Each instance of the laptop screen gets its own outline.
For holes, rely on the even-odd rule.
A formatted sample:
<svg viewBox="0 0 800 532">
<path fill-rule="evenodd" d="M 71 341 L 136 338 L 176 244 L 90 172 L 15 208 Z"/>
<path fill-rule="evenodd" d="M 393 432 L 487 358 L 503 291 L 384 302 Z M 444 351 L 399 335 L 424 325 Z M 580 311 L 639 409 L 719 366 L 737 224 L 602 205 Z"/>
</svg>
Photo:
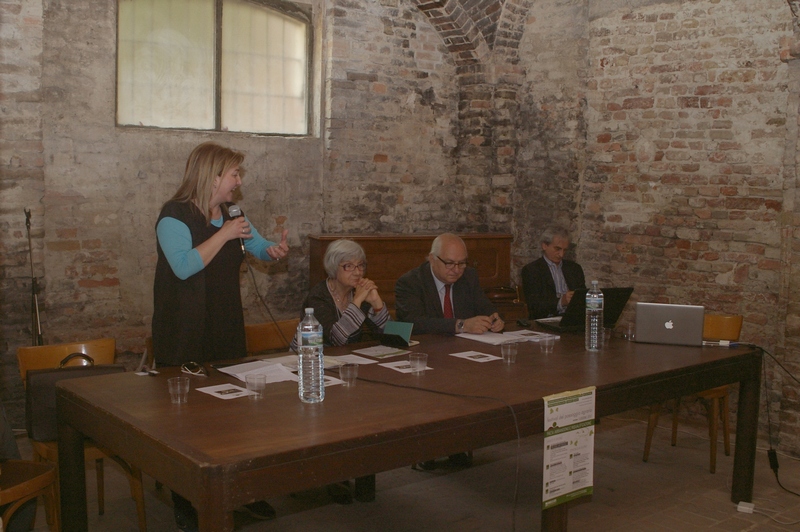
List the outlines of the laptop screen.
<svg viewBox="0 0 800 532">
<path fill-rule="evenodd" d="M 580 289 L 575 291 L 565 312 L 559 323 L 554 325 L 547 322 L 537 320 L 538 323 L 546 327 L 567 331 L 572 330 L 576 331 L 584 329 L 585 323 L 585 300 L 587 289 Z M 604 295 L 604 328 L 613 328 L 621 315 L 633 291 L 633 287 L 616 287 L 612 288 L 601 288 Z"/>
<path fill-rule="evenodd" d="M 636 334 L 635 338 L 637 342 L 663 344 L 701 346 L 703 338 L 704 312 L 704 306 L 646 303 L 639 302 L 636 307 Z"/>
</svg>

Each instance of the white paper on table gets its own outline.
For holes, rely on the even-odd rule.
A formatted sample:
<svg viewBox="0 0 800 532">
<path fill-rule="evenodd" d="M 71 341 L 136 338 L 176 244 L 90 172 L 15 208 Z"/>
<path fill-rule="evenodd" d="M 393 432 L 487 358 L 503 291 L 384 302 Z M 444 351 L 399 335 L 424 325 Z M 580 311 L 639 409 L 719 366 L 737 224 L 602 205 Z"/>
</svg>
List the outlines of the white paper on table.
<svg viewBox="0 0 800 532">
<path fill-rule="evenodd" d="M 244 382 L 248 374 L 262 374 L 266 376 L 266 382 L 271 383 L 285 381 L 296 381 L 297 377 L 291 371 L 281 364 L 271 363 L 261 360 L 248 362 L 232 366 L 218 367 L 217 369 L 222 372 L 232 376 Z"/>
<path fill-rule="evenodd" d="M 411 351 L 380 345 L 353 351 L 355 353 L 376 358 L 385 358 L 407 354 Z"/>
<path fill-rule="evenodd" d="M 562 316 L 557 316 L 555 317 L 545 318 L 541 318 L 534 320 L 539 323 L 552 324 L 558 324 L 562 321 Z"/>
<path fill-rule="evenodd" d="M 327 387 L 335 385 L 344 384 L 344 381 L 341 380 L 337 378 L 331 376 L 325 375 L 324 378 L 324 386 Z"/>
<path fill-rule="evenodd" d="M 412 373 L 412 369 L 408 360 L 402 360 L 393 362 L 378 364 L 381 366 L 403 373 Z M 433 368 L 426 366 L 425 370 L 429 370 L 433 369 Z"/>
<path fill-rule="evenodd" d="M 502 358 L 497 356 L 489 354 L 479 352 L 475 351 L 468 351 L 464 352 L 456 353 L 451 353 L 450 356 L 461 358 L 476 362 L 486 362 L 494 360 L 499 360 Z"/>
<path fill-rule="evenodd" d="M 528 330 L 519 330 L 517 331 L 512 331 L 503 333 L 503 336 L 508 337 L 509 340 L 516 340 L 537 342 L 544 338 L 552 337 L 555 340 L 561 339 L 560 336 L 555 334 Z"/>
<path fill-rule="evenodd" d="M 455 335 L 458 337 L 493 345 L 498 345 L 510 339 L 510 338 L 501 333 L 496 333 L 489 331 L 482 334 L 463 333 Z"/>
<path fill-rule="evenodd" d="M 261 361 L 271 364 L 280 364 L 287 368 L 291 371 L 296 372 L 298 368 L 298 355 L 293 354 L 278 357 L 261 359 Z M 323 356 L 323 360 L 325 369 L 332 369 L 339 366 L 343 363 L 337 359 L 339 357 L 331 357 Z"/>
<path fill-rule="evenodd" d="M 345 363 L 355 363 L 363 365 L 372 364 L 378 363 L 376 360 L 369 359 L 352 354 L 346 355 L 340 355 L 336 357 L 340 362 Z"/>
<path fill-rule="evenodd" d="M 254 395 L 254 393 L 242 387 L 231 384 L 224 384 L 220 385 L 217 385 L 200 388 L 196 388 L 196 390 L 213 396 L 222 399 L 227 400 L 246 396 L 250 395 Z"/>
</svg>

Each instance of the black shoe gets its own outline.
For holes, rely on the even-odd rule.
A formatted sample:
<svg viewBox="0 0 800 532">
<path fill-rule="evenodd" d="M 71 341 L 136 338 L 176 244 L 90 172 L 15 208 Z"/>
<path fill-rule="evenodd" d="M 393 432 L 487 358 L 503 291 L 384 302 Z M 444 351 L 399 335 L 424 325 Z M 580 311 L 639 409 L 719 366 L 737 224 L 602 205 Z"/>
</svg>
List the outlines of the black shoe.
<svg viewBox="0 0 800 532">
<path fill-rule="evenodd" d="M 353 495 L 351 492 L 348 481 L 341 483 L 331 484 L 327 486 L 327 491 L 329 495 L 337 504 L 344 505 L 351 504 L 353 501 Z"/>
<path fill-rule="evenodd" d="M 199 526 L 197 520 L 196 513 L 194 517 L 189 516 L 176 508 L 174 510 L 174 516 L 177 528 L 183 532 L 198 532 Z"/>
<path fill-rule="evenodd" d="M 467 453 L 457 453 L 459 454 L 449 455 L 449 462 L 455 466 L 464 467 L 470 467 L 472 464 L 472 457 Z"/>
<path fill-rule="evenodd" d="M 245 513 L 256 519 L 263 520 L 270 520 L 276 518 L 276 512 L 274 508 L 265 501 L 256 501 L 256 502 L 244 505 L 240 510 Z"/>
<path fill-rule="evenodd" d="M 355 499 L 360 502 L 372 502 L 375 500 L 376 484 L 376 478 L 374 474 L 372 475 L 355 478 Z"/>
<path fill-rule="evenodd" d="M 435 460 L 428 460 L 428 461 L 417 463 L 416 466 L 423 470 L 427 471 L 431 471 L 436 469 L 437 465 Z"/>
<path fill-rule="evenodd" d="M 173 491 L 172 496 L 175 521 L 177 528 L 183 532 L 198 532 L 199 527 L 198 523 L 198 519 L 196 511 L 188 500 L 182 497 Z"/>
</svg>

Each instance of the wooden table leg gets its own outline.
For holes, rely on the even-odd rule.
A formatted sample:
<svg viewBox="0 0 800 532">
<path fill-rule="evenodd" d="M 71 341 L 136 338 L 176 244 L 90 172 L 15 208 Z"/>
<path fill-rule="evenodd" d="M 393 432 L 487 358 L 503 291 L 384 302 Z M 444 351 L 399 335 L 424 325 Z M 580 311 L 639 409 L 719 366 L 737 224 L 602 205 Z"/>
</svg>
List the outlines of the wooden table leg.
<svg viewBox="0 0 800 532">
<path fill-rule="evenodd" d="M 752 502 L 758 426 L 762 359 L 763 355 L 753 357 L 750 369 L 747 374 L 747 379 L 740 381 L 736 434 L 736 440 L 731 497 L 732 502 L 737 503 L 741 501 Z"/>
<path fill-rule="evenodd" d="M 233 532 L 234 528 L 234 517 L 233 512 L 226 512 L 221 509 L 221 504 L 214 508 L 197 509 L 198 513 L 198 518 L 199 530 L 202 532 Z"/>
<path fill-rule="evenodd" d="M 567 530 L 568 510 L 566 503 L 543 510 L 541 516 L 541 528 L 542 532 L 564 532 Z"/>
<path fill-rule="evenodd" d="M 62 532 L 76 532 L 88 530 L 87 503 L 85 475 L 84 446 L 84 435 L 65 423 L 58 422 L 58 465 Z"/>
</svg>

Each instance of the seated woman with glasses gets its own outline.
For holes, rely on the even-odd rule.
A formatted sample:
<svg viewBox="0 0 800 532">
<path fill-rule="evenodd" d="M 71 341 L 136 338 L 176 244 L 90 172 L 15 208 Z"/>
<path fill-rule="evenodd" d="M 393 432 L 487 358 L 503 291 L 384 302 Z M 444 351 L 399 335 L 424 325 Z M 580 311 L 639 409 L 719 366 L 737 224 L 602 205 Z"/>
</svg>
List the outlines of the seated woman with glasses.
<svg viewBox="0 0 800 532">
<path fill-rule="evenodd" d="M 302 308 L 314 308 L 314 315 L 323 327 L 323 339 L 325 345 L 336 346 L 365 340 L 367 336 L 380 334 L 389 318 L 389 314 L 374 282 L 364 277 L 367 265 L 365 253 L 362 247 L 352 240 L 340 239 L 329 244 L 323 259 L 323 264 L 328 277 L 312 288 Z M 375 474 L 355 479 L 355 498 L 362 502 L 372 501 L 375 497 Z M 354 497 L 349 481 L 328 485 L 327 490 L 332 499 L 339 504 L 350 504 Z M 296 348 L 296 338 L 292 343 L 292 348 Z"/>
<path fill-rule="evenodd" d="M 337 346 L 360 341 L 366 336 L 380 334 L 389 318 L 388 310 L 382 299 L 374 282 L 364 276 L 367 266 L 365 253 L 362 247 L 352 240 L 342 239 L 332 242 L 327 248 L 323 261 L 328 278 L 314 286 L 310 291 L 302 308 L 314 308 L 314 315 L 322 325 L 325 345 Z"/>
</svg>

